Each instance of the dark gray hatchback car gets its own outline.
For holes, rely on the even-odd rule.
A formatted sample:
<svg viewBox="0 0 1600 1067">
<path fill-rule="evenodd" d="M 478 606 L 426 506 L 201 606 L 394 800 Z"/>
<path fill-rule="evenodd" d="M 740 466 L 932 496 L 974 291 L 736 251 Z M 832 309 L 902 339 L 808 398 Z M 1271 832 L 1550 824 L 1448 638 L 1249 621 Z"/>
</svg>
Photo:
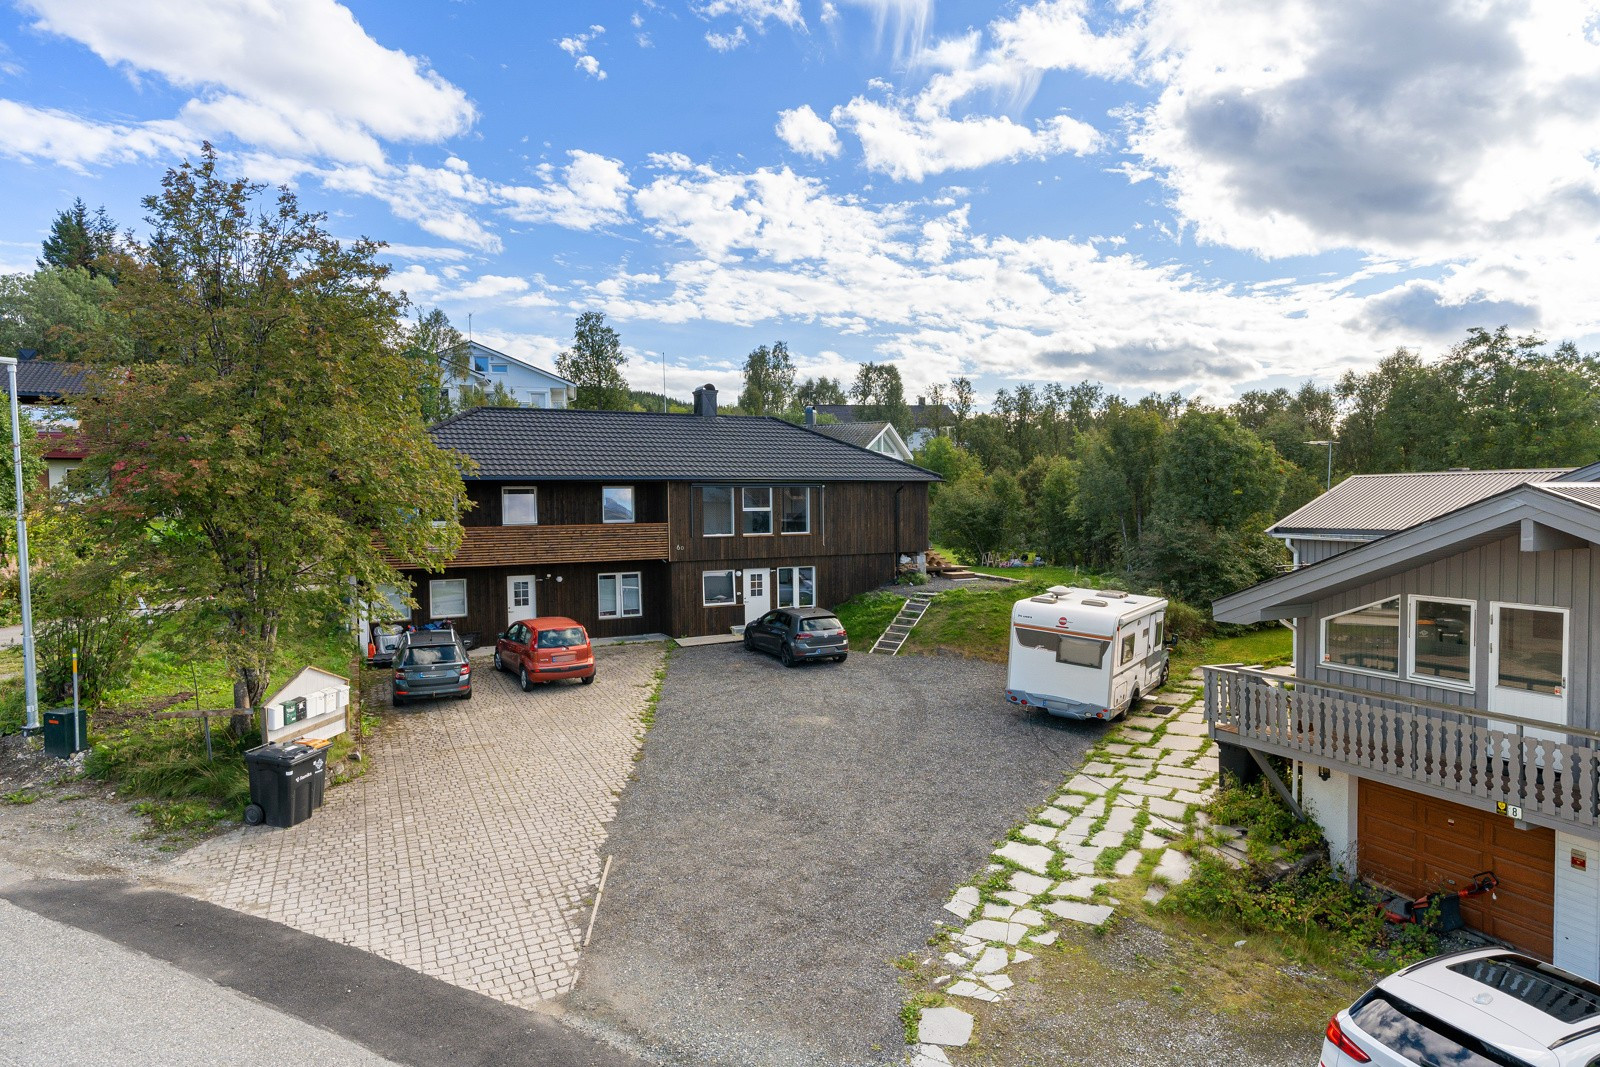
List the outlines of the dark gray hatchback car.
<svg viewBox="0 0 1600 1067">
<path fill-rule="evenodd" d="M 828 659 L 843 663 L 849 652 L 847 633 L 841 621 L 827 609 L 813 608 L 787 608 L 771 611 L 745 626 L 743 641 L 746 649 L 767 651 L 776 654 L 786 667 L 792 667 L 803 660 Z"/>
<path fill-rule="evenodd" d="M 472 694 L 471 671 L 464 645 L 453 630 L 422 630 L 404 634 L 393 654 L 392 702 L 397 707 L 416 699 L 439 699 L 449 697 L 469 700 Z"/>
</svg>

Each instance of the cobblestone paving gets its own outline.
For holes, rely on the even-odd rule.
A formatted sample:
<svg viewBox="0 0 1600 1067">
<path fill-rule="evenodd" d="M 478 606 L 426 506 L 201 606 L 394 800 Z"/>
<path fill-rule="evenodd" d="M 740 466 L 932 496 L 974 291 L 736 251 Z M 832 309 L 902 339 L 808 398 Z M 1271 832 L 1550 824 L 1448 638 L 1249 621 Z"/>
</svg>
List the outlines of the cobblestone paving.
<svg viewBox="0 0 1600 1067">
<path fill-rule="evenodd" d="M 594 685 L 561 684 L 522 694 L 511 675 L 498 675 L 484 662 L 475 675 L 473 700 L 430 703 L 387 713 L 383 728 L 366 748 L 372 768 L 362 779 L 328 791 L 326 803 L 309 821 L 288 829 L 245 828 L 197 847 L 173 863 L 170 875 L 205 899 L 363 950 L 522 1008 L 565 992 L 574 985 L 589 901 L 600 876 L 602 846 L 638 749 L 641 714 L 665 651 L 658 644 L 599 648 L 598 678 Z"/>
</svg>

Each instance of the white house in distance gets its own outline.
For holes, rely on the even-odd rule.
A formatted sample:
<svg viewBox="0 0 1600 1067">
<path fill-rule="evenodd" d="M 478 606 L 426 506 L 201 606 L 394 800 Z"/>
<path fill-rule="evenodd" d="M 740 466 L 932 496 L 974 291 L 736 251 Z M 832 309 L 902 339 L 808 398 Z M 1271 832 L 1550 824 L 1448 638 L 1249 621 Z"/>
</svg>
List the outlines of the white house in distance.
<svg viewBox="0 0 1600 1067">
<path fill-rule="evenodd" d="M 501 384 L 519 405 L 536 408 L 565 408 L 576 401 L 577 385 L 551 371 L 542 369 L 518 358 L 491 348 L 475 341 L 468 341 L 457 350 L 460 361 L 456 369 L 463 374 L 462 385 L 469 378 L 484 388 L 492 390 L 495 384 Z"/>
<path fill-rule="evenodd" d="M 263 702 L 268 721 L 268 739 L 274 742 L 299 738 L 330 739 L 344 732 L 346 727 L 346 712 L 349 701 L 349 683 L 345 678 L 313 666 L 307 666 L 292 679 Z"/>
</svg>

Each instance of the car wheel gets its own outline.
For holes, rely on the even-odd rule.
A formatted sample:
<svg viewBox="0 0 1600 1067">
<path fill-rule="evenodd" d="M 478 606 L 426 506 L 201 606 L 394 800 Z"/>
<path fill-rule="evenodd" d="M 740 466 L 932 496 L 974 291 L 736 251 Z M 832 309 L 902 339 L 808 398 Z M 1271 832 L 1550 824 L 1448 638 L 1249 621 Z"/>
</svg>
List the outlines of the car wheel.
<svg viewBox="0 0 1600 1067">
<path fill-rule="evenodd" d="M 593 684 L 597 675 L 592 674 L 581 678 L 581 684 L 586 685 Z"/>
<path fill-rule="evenodd" d="M 797 662 L 789 645 L 786 643 L 780 646 L 780 660 L 785 667 L 790 668 L 794 667 Z"/>
<path fill-rule="evenodd" d="M 743 638 L 743 646 L 746 651 L 756 651 L 756 646 L 752 638 L 749 634 L 745 634 Z"/>
<path fill-rule="evenodd" d="M 532 682 L 528 675 L 526 667 L 524 666 L 519 669 L 519 680 L 520 688 L 525 692 L 530 692 L 532 688 Z"/>
<path fill-rule="evenodd" d="M 253 803 L 246 806 L 243 817 L 246 824 L 253 826 L 260 825 L 264 822 L 265 814 L 263 807 Z"/>
<path fill-rule="evenodd" d="M 843 663 L 847 660 L 848 654 L 842 654 L 836 657 L 836 662 Z"/>
<path fill-rule="evenodd" d="M 459 699 L 464 700 L 472 700 L 472 691 L 470 690 L 463 694 L 460 694 Z"/>
<path fill-rule="evenodd" d="M 493 667 L 496 672 L 502 672 L 504 668 L 500 653 L 497 649 L 493 654 L 492 660 L 493 662 Z"/>
<path fill-rule="evenodd" d="M 403 706 L 407 703 L 407 699 L 398 695 L 392 695 L 392 706 L 398 708 Z"/>
</svg>

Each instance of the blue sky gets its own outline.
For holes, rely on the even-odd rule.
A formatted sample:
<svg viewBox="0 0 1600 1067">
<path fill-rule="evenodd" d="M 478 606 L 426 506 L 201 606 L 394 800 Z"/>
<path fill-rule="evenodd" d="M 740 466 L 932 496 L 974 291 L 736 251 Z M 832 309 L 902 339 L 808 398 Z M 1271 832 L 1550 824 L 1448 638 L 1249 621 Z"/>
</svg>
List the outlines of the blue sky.
<svg viewBox="0 0 1600 1067">
<path fill-rule="evenodd" d="M 573 4 L 212 0 L 25 0 L 0 10 L 0 162 L 8 208 L 0 219 L 0 270 L 28 270 L 51 217 L 78 196 L 132 225 L 163 171 L 211 138 L 237 172 L 294 186 L 338 234 L 387 240 L 395 280 L 420 308 L 440 307 L 479 340 L 548 366 L 581 310 L 602 309 L 623 337 L 635 385 L 678 393 L 707 380 L 734 389 L 745 352 L 784 339 L 804 373 L 849 377 L 863 360 L 895 361 L 914 394 L 964 373 L 986 394 L 1022 382 L 1099 380 L 1129 394 L 1176 389 L 1208 399 L 1367 367 L 1400 344 L 1436 355 L 1473 325 L 1501 325 L 1600 348 L 1600 9 L 1593 0 L 1296 3 L 1292 0 L 957 3 L 946 0 L 651 0 Z"/>
</svg>

